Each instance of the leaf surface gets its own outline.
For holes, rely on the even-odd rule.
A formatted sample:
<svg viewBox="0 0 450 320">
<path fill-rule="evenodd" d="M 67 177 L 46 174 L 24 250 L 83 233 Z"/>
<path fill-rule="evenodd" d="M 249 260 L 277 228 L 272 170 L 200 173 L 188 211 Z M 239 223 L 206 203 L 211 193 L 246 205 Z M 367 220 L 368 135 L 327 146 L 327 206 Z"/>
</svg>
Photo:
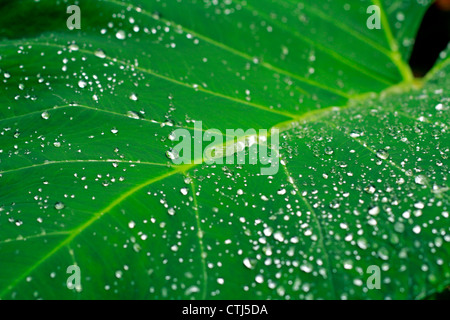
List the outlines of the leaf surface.
<svg viewBox="0 0 450 320">
<path fill-rule="evenodd" d="M 79 1 L 82 12 L 82 30 L 67 30 L 66 6 L 58 1 L 36 1 L 5 1 L 1 8 L 9 11 L 0 24 L 0 200 L 0 299 L 45 298 L 206 299 L 403 299 L 421 298 L 443 289 L 449 282 L 449 218 L 448 169 L 449 137 L 448 60 L 444 58 L 420 85 L 414 80 L 407 64 L 416 31 L 429 2 L 425 1 L 361 1 L 351 4 L 340 0 L 314 2 L 286 0 L 208 1 L 118 1 Z M 175 165 L 166 156 L 175 143 L 168 138 L 175 129 L 184 128 L 195 134 L 194 122 L 202 121 L 203 129 L 280 129 L 281 161 L 278 173 L 268 177 L 260 174 L 261 165 Z M 67 267 L 76 264 L 82 269 L 82 292 L 67 290 Z M 375 4 L 381 8 L 382 30 L 368 30 L 366 8 Z M 369 266 L 381 268 L 381 290 L 368 290 Z"/>
</svg>

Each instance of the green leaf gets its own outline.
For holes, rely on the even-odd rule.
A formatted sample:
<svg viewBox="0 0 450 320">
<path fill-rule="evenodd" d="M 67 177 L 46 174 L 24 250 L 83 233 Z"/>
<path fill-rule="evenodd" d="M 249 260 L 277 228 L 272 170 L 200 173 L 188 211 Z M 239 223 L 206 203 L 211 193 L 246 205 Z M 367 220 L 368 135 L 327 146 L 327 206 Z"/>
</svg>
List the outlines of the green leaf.
<svg viewBox="0 0 450 320">
<path fill-rule="evenodd" d="M 0 299 L 168 299 L 419 299 L 444 289 L 450 282 L 448 163 L 449 147 L 449 59 L 444 57 L 424 81 L 414 80 L 407 64 L 415 33 L 430 1 L 323 1 L 265 0 L 227 1 L 173 0 L 158 1 L 80 0 L 82 30 L 67 30 L 66 5 L 59 1 L 4 1 L 0 8 L 8 11 L 0 23 L 0 251 Z M 260 174 L 261 165 L 173 164 L 166 154 L 176 143 L 168 138 L 177 127 L 193 132 L 199 120 L 205 129 L 280 129 L 281 162 L 278 173 L 268 177 Z M 381 7 L 382 30 L 366 28 L 367 8 L 373 4 Z M 80 266 L 82 290 L 69 290 L 66 285 L 69 265 Z M 381 289 L 367 288 L 370 266 L 380 267 Z"/>
</svg>

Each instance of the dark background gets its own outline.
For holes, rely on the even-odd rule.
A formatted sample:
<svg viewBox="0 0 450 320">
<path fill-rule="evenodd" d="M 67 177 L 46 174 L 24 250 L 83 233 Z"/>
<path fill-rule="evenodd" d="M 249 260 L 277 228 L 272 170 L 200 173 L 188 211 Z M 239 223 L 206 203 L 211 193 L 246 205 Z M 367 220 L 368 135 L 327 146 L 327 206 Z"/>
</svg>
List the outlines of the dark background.
<svg viewBox="0 0 450 320">
<path fill-rule="evenodd" d="M 410 65 L 416 77 L 423 77 L 434 65 L 440 54 L 447 46 L 450 40 L 450 0 L 437 0 L 428 10 L 423 20 L 420 28 L 418 32 L 415 44 L 410 61 Z"/>
</svg>

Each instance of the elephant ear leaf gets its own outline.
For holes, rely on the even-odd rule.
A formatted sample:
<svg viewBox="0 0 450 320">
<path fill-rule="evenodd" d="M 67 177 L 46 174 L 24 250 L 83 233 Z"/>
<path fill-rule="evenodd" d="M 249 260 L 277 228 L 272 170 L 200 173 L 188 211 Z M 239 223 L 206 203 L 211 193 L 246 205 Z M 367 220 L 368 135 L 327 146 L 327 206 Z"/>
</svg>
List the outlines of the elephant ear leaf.
<svg viewBox="0 0 450 320">
<path fill-rule="evenodd" d="M 444 54 L 426 79 L 415 80 L 407 63 L 417 29 L 430 1 L 365 0 L 361 1 L 223 0 L 214 1 L 178 0 L 152 1 L 128 0 L 79 0 L 80 30 L 76 25 L 76 10 L 68 13 L 66 2 L 53 0 L 25 0 L 0 3 L 3 14 L 0 26 L 0 299 L 413 299 L 442 291 L 450 282 L 449 194 L 448 189 L 450 59 Z M 279 130 L 279 164 L 270 175 L 261 174 L 264 164 L 209 164 L 204 160 L 178 165 L 173 163 L 176 131 L 183 130 L 195 139 L 211 128 L 226 135 L 224 143 L 230 143 L 227 130 Z"/>
</svg>

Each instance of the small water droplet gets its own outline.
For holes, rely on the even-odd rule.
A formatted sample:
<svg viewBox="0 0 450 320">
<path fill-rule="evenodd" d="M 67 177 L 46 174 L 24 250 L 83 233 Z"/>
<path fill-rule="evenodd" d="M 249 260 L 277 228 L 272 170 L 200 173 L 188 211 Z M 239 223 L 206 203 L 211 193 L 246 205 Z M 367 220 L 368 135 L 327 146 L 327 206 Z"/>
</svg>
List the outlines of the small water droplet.
<svg viewBox="0 0 450 320">
<path fill-rule="evenodd" d="M 133 93 L 131 93 L 129 97 L 129 99 L 133 101 L 137 101 L 138 99 L 138 98 L 137 94 Z"/>
<path fill-rule="evenodd" d="M 65 204 L 61 202 L 57 202 L 54 206 L 55 209 L 57 210 L 61 210 L 65 208 Z"/>
<path fill-rule="evenodd" d="M 50 116 L 48 112 L 47 111 L 43 111 L 45 112 L 42 112 L 41 117 L 42 119 L 47 120 L 51 117 Z"/>
<path fill-rule="evenodd" d="M 364 189 L 365 192 L 369 194 L 371 194 L 375 193 L 376 189 L 373 185 L 367 185 Z"/>
<path fill-rule="evenodd" d="M 69 50 L 73 51 L 77 51 L 79 50 L 79 46 L 76 44 L 73 44 L 69 45 Z"/>
<path fill-rule="evenodd" d="M 105 52 L 102 49 L 98 49 L 94 52 L 95 56 L 96 56 L 102 59 L 104 59 L 106 56 Z"/>
<path fill-rule="evenodd" d="M 81 80 L 78 82 L 78 86 L 81 88 L 85 88 L 87 85 L 87 83 L 85 81 Z"/>
<path fill-rule="evenodd" d="M 243 261 L 244 266 L 249 269 L 253 269 L 255 265 L 249 258 L 245 258 Z"/>
<path fill-rule="evenodd" d="M 366 239 L 364 238 L 359 238 L 357 241 L 357 245 L 362 249 L 364 250 L 367 249 L 368 244 Z"/>
<path fill-rule="evenodd" d="M 262 275 L 258 275 L 255 277 L 255 281 L 260 284 L 264 282 L 264 277 Z"/>
<path fill-rule="evenodd" d="M 177 159 L 178 158 L 178 154 L 175 150 L 171 149 L 166 152 L 166 157 L 171 160 Z"/>
<path fill-rule="evenodd" d="M 265 228 L 263 232 L 265 233 L 263 234 L 267 237 L 270 237 L 272 235 L 273 231 L 274 230 L 270 227 L 266 227 L 268 228 Z"/>
<path fill-rule="evenodd" d="M 350 134 L 351 137 L 353 138 L 357 138 L 363 136 L 363 132 L 359 130 L 352 130 Z"/>
<path fill-rule="evenodd" d="M 134 119 L 140 119 L 139 115 L 136 113 L 132 111 L 128 111 L 127 114 L 128 117 Z"/>
<path fill-rule="evenodd" d="M 119 30 L 116 34 L 116 38 L 120 40 L 124 40 L 126 38 L 126 34 L 123 30 Z"/>
<path fill-rule="evenodd" d="M 324 151 L 325 151 L 325 154 L 330 155 L 331 155 L 335 152 L 334 151 L 331 147 L 326 147 Z"/>
<path fill-rule="evenodd" d="M 387 160 L 389 157 L 389 153 L 384 149 L 379 149 L 376 153 L 377 157 L 383 160 Z"/>
<path fill-rule="evenodd" d="M 415 183 L 419 184 L 420 185 L 426 185 L 427 181 L 427 180 L 426 176 L 422 175 L 419 175 L 415 177 Z"/>
<path fill-rule="evenodd" d="M 175 141 L 176 137 L 177 137 L 175 133 L 176 132 L 171 132 L 173 133 L 170 133 L 168 137 L 170 141 Z"/>
<path fill-rule="evenodd" d="M 300 265 L 300 269 L 306 273 L 311 273 L 313 269 L 313 267 L 311 263 L 307 262 L 301 266 Z"/>
<path fill-rule="evenodd" d="M 369 212 L 369 214 L 374 216 L 379 214 L 380 210 L 381 209 L 377 206 L 376 206 L 369 208 L 368 214 Z"/>
<path fill-rule="evenodd" d="M 349 259 L 348 259 L 346 260 L 345 260 L 343 264 L 344 268 L 344 269 L 349 270 L 353 268 L 353 261 Z"/>
</svg>

